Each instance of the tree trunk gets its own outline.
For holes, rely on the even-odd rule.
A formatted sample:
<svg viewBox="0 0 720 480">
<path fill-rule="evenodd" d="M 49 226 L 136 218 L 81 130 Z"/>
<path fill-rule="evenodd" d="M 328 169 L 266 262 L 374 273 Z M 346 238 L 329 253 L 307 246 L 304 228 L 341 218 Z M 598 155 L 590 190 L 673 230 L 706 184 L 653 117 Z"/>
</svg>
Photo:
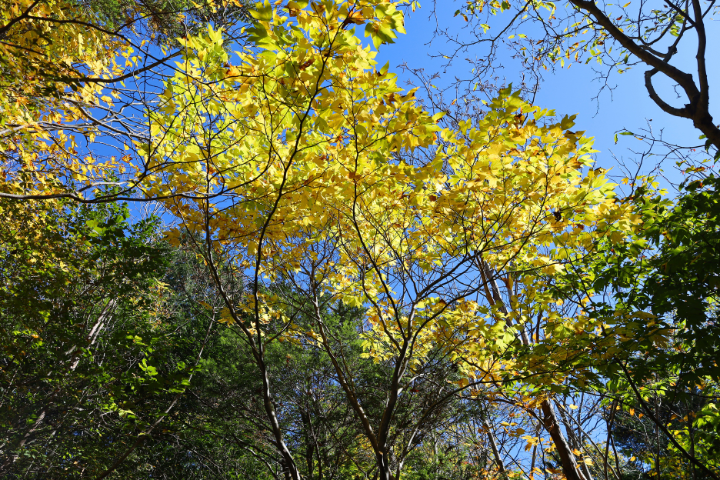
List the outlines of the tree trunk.
<svg viewBox="0 0 720 480">
<path fill-rule="evenodd" d="M 376 456 L 376 460 L 378 468 L 378 480 L 394 480 L 389 462 L 389 456 L 386 449 L 386 453 L 378 453 Z"/>
<path fill-rule="evenodd" d="M 581 472 L 578 467 L 575 457 L 560 428 L 556 417 L 549 400 L 544 400 L 541 404 L 543 415 L 543 425 L 550 435 L 559 453 L 561 460 L 563 472 L 568 480 L 588 480 Z M 498 286 L 495 280 L 496 274 L 487 262 L 481 260 L 479 263 L 481 274 L 485 283 L 488 299 L 493 304 L 500 303 L 500 311 L 507 314 L 508 312 L 502 300 Z M 530 340 L 523 327 L 520 332 L 521 343 L 526 346 L 530 346 Z M 508 316 L 507 323 L 508 327 L 513 327 L 512 322 Z M 486 288 L 489 283 L 490 289 Z"/>
<path fill-rule="evenodd" d="M 543 414 L 543 425 L 550 435 L 556 447 L 561 460 L 563 472 L 568 480 L 587 480 L 583 474 L 579 470 L 575 457 L 560 428 L 555 414 L 549 400 L 545 400 L 541 403 L 541 407 Z"/>
<path fill-rule="evenodd" d="M 569 412 L 565 411 L 561 408 L 558 408 L 559 412 L 567 433 L 571 449 L 580 451 L 582 447 L 582 437 L 577 435 L 573 428 L 569 419 L 570 415 Z M 594 480 L 589 467 L 585 462 L 582 462 L 580 467 L 587 480 Z"/>
<path fill-rule="evenodd" d="M 499 452 L 495 438 L 490 425 L 487 420 L 483 420 L 485 426 L 488 431 L 488 436 L 492 451 L 502 479 L 507 478 L 506 470 L 501 458 Z"/>
</svg>

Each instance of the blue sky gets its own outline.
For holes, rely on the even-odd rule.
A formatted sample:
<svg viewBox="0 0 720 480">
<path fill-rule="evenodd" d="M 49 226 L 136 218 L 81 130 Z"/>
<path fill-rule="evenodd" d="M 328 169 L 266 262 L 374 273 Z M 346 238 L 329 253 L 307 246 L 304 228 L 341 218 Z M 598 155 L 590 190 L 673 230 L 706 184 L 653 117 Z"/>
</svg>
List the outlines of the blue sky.
<svg viewBox="0 0 720 480">
<path fill-rule="evenodd" d="M 595 137 L 595 148 L 600 151 L 597 155 L 598 165 L 607 168 L 615 166 L 614 173 L 620 174 L 616 157 L 629 161 L 639 157 L 630 150 L 642 151 L 644 147 L 641 142 L 631 136 L 620 136 L 617 146 L 614 139 L 616 132 L 624 128 L 636 132 L 650 123 L 656 132 L 663 128 L 664 137 L 686 145 L 703 143 L 697 138 L 700 134 L 692 125 L 690 120 L 673 118 L 660 110 L 649 97 L 644 86 L 644 66 L 639 66 L 621 75 L 615 74 L 609 84 L 617 86 L 612 92 L 606 91 L 595 101 L 602 84 L 597 80 L 591 64 L 573 64 L 571 68 L 543 72 L 544 80 L 535 101 L 538 106 L 554 109 L 558 115 L 578 114 L 575 125 L 589 136 Z M 442 71 L 443 61 L 429 55 L 448 51 L 451 47 L 440 37 L 430 44 L 435 28 L 435 20 L 430 18 L 431 1 L 425 1 L 426 6 L 406 17 L 406 35 L 400 35 L 395 44 L 381 46 L 378 58 L 380 66 L 389 61 L 391 70 L 398 74 L 401 86 L 411 77 L 397 67 L 405 62 L 412 68 L 425 68 L 427 72 Z M 464 19 L 452 15 L 462 2 L 445 1 L 440 3 L 438 19 L 441 25 L 461 35 L 466 35 Z M 720 42 L 720 29 L 714 29 L 711 20 L 708 26 L 711 37 L 707 54 L 711 93 L 720 91 L 720 65 L 715 61 L 712 47 Z M 467 77 L 470 68 L 467 63 L 460 61 L 454 63 L 436 83 L 442 88 L 442 82 L 450 82 L 455 75 Z M 673 64 L 691 73 L 695 46 L 691 44 L 674 59 Z M 521 72 L 510 56 L 499 57 L 508 63 L 503 73 L 506 81 L 517 81 Z M 674 105 L 683 106 L 684 99 L 675 97 L 668 85 L 659 84 L 655 87 L 669 99 L 674 99 Z M 673 181 L 681 177 L 671 162 L 665 162 L 664 170 Z M 716 103 L 710 105 L 716 119 L 720 121 L 720 113 Z M 482 50 L 468 51 L 468 55 L 483 55 Z"/>
</svg>

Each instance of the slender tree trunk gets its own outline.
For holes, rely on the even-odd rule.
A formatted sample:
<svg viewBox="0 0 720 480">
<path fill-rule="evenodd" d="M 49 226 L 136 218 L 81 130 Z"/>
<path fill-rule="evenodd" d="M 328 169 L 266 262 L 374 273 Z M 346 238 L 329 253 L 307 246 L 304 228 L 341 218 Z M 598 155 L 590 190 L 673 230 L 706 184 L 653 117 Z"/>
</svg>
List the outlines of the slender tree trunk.
<svg viewBox="0 0 720 480">
<path fill-rule="evenodd" d="M 507 475 L 505 467 L 500 455 L 495 438 L 490 425 L 487 420 L 483 420 L 484 425 L 488 432 L 488 437 L 491 447 L 498 469 L 501 474 L 501 478 L 507 478 Z"/>
<path fill-rule="evenodd" d="M 278 419 L 276 415 L 270 388 L 270 381 L 267 367 L 264 360 L 263 351 L 259 353 L 261 354 L 256 357 L 256 361 L 261 373 L 263 385 L 263 402 L 267 417 L 271 425 L 277 447 L 284 460 L 283 469 L 288 480 L 302 480 L 292 455 L 283 439 L 282 432 Z M 258 324 L 258 331 L 260 330 Z"/>
<path fill-rule="evenodd" d="M 314 473 L 314 449 L 315 445 L 312 433 L 311 417 L 309 413 L 301 412 L 301 418 L 303 423 L 303 427 L 305 431 L 305 441 L 306 445 L 305 458 L 307 469 L 307 479 L 312 480 Z"/>
<path fill-rule="evenodd" d="M 573 450 L 577 450 L 580 451 L 582 447 L 581 437 L 576 436 L 575 432 L 568 417 L 569 417 L 569 413 L 563 411 L 560 407 L 558 410 L 563 423 L 565 427 L 567 433 L 570 446 Z M 587 480 L 593 480 L 592 474 L 587 464 L 583 462 L 580 464 L 580 468 Z"/>
<path fill-rule="evenodd" d="M 581 472 L 578 467 L 575 456 L 567 442 L 559 426 L 555 413 L 549 400 L 545 400 L 541 403 L 541 407 L 543 414 L 543 425 L 550 435 L 560 456 L 563 472 L 568 480 L 588 480 Z M 508 311 L 501 297 L 499 288 L 495 279 L 497 275 L 486 261 L 480 260 L 479 264 L 482 276 L 485 283 L 488 298 L 493 304 L 497 303 L 501 303 L 500 310 L 507 315 Z M 523 345 L 529 346 L 530 341 L 524 329 L 521 329 L 520 338 Z M 512 321 L 508 318 L 507 322 L 509 327 L 513 326 Z M 490 289 L 486 287 L 489 283 Z"/>
<path fill-rule="evenodd" d="M 561 460 L 562 469 L 564 474 L 568 480 L 588 480 L 579 470 L 575 457 L 562 432 L 551 404 L 549 400 L 544 400 L 541 404 L 543 416 L 543 425 L 550 435 L 555 445 Z"/>
</svg>

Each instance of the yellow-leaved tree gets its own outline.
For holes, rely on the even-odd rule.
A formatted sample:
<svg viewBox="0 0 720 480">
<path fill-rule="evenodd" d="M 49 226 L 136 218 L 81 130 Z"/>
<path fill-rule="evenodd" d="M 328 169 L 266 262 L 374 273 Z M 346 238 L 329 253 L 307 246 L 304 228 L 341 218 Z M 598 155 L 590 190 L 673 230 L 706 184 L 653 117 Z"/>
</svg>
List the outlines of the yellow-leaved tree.
<svg viewBox="0 0 720 480">
<path fill-rule="evenodd" d="M 563 273 L 564 265 L 592 252 L 597 237 L 618 241 L 638 223 L 630 208 L 614 200 L 613 187 L 599 172 L 589 171 L 591 142 L 572 129 L 571 117 L 558 121 L 509 90 L 502 91 L 484 118 L 461 121 L 457 128 L 442 128 L 440 114 L 431 117 L 415 100 L 413 91 L 403 91 L 386 67 L 377 69 L 373 50 L 355 34 L 354 25 L 363 25 L 376 46 L 391 41 L 403 24 L 403 13 L 388 0 L 294 2 L 281 6 L 257 4 L 248 48 L 229 54 L 219 30 L 185 40 L 186 51 L 160 97 L 159 107 L 146 113 L 153 139 L 138 147 L 153 175 L 146 176 L 145 193 L 163 201 L 179 222 L 168 237 L 194 241 L 225 298 L 224 322 L 244 339 L 261 374 L 263 405 L 283 467 L 290 478 L 301 478 L 290 448 L 286 444 L 265 356 L 267 345 L 277 341 L 303 342 L 326 352 L 375 458 L 380 479 L 398 477 L 418 430 L 447 397 L 467 391 L 488 395 L 479 385 L 497 386 L 494 396 L 509 395 L 504 378 L 517 366 L 505 354 L 512 344 L 539 341 L 529 333 L 530 313 L 541 313 L 545 325 L 594 332 L 600 327 L 583 315 L 562 317 L 551 308 L 552 297 L 533 294 L 533 284 Z M 363 309 L 365 317 L 357 334 L 365 338 L 366 355 L 391 366 L 381 414 L 370 415 L 354 374 L 322 313 L 337 301 Z M 443 387 L 438 401 L 417 412 L 412 425 L 397 426 L 394 415 L 412 396 L 412 387 L 433 352 L 441 351 L 466 378 L 455 388 Z M 542 408 L 543 424 L 559 452 L 567 478 L 583 478 L 572 450 L 562 433 L 545 391 L 538 391 L 529 410 Z M 493 290 L 502 271 L 510 271 L 525 293 L 512 297 L 508 309 Z M 314 329 L 302 331 L 287 314 L 291 306 L 314 320 Z M 283 295 L 271 287 L 280 283 L 292 286 L 293 295 Z"/>
<path fill-rule="evenodd" d="M 133 149 L 136 143 L 147 143 L 151 133 L 141 114 L 155 103 L 163 81 L 173 71 L 169 61 L 181 54 L 184 48 L 173 41 L 159 42 L 167 32 L 162 29 L 189 31 L 203 23 L 188 24 L 188 18 L 201 11 L 211 16 L 216 9 L 244 10 L 241 0 L 209 4 L 181 1 L 171 7 L 119 1 L 108 6 L 96 1 L 78 2 L 71 0 L 1 0 L 0 5 L 0 140 L 0 197 L 19 200 L 69 198 L 86 203 L 124 199 L 145 200 L 141 185 L 145 176 L 152 173 Z M 246 23 L 242 14 L 234 23 Z"/>
<path fill-rule="evenodd" d="M 8 77 L 11 93 L 2 99 L 3 196 L 22 200 L 68 197 L 87 202 L 127 198 L 160 201 L 176 224 L 167 237 L 194 243 L 224 300 L 222 322 L 239 335 L 251 353 L 262 382 L 261 396 L 268 429 L 286 477 L 299 480 L 301 475 L 282 423 L 265 352 L 273 342 L 290 341 L 323 350 L 331 363 L 381 480 L 398 477 L 426 422 L 453 396 L 509 403 L 544 429 L 559 455 L 566 478 L 587 478 L 577 461 L 578 451 L 561 432 L 548 386 L 567 380 L 566 358 L 583 354 L 596 337 L 609 344 L 614 334 L 580 310 L 563 310 L 549 288 L 568 266 L 591 254 L 599 239 L 621 243 L 638 222 L 628 205 L 614 201 L 613 185 L 591 168 L 591 141 L 572 129 L 573 118 L 556 119 L 553 113 L 531 105 L 509 89 L 501 91 L 484 117 L 445 123 L 441 114 L 431 115 L 416 101 L 414 91 L 403 91 L 388 66 L 377 68 L 374 50 L 355 33 L 360 25 L 376 48 L 403 33 L 404 17 L 396 2 L 388 0 L 257 3 L 244 46 L 227 42 L 222 28 L 178 39 L 174 47 L 151 50 L 91 23 L 69 3 L 19 2 L 2 14 L 2 68 L 24 77 Z M 339 303 L 360 309 L 363 319 L 355 334 L 364 340 L 364 355 L 389 367 L 390 376 L 382 382 L 383 405 L 369 410 L 368 392 L 358 386 L 356 366 L 350 363 L 324 313 Z M 435 386 L 433 402 L 413 403 L 413 387 L 439 357 L 455 371 Z M 299 311 L 312 320 L 312 330 L 300 328 L 287 312 Z M 490 433 L 497 472 L 508 473 Z M 588 339 L 584 347 L 566 342 L 570 332 Z M 411 405 L 418 410 L 399 424 L 397 413 Z M 58 57 L 49 75 L 33 76 L 48 65 L 49 56 Z M 136 82 L 144 73 L 145 86 L 125 87 L 123 81 Z M 104 197 L 97 188 L 109 183 L 117 187 Z M 108 156 L 101 143 L 119 151 Z"/>
<path fill-rule="evenodd" d="M 104 86 L 134 67 L 131 57 L 133 49 L 122 35 L 103 30 L 91 15 L 74 2 L 21 0 L 17 1 L 3 1 L 0 5 L 0 65 L 2 71 L 0 106 L 0 151 L 3 177 L 0 195 L 11 198 L 58 197 L 73 192 L 73 188 L 84 187 L 83 182 L 91 179 L 97 182 L 107 181 L 107 172 L 118 167 L 114 161 L 100 162 L 100 156 L 83 150 L 78 144 L 93 142 L 100 129 L 94 120 L 102 120 L 103 114 L 92 114 L 89 110 L 96 109 L 100 112 L 112 110 L 114 100 L 119 97 L 117 90 L 105 91 Z"/>
</svg>

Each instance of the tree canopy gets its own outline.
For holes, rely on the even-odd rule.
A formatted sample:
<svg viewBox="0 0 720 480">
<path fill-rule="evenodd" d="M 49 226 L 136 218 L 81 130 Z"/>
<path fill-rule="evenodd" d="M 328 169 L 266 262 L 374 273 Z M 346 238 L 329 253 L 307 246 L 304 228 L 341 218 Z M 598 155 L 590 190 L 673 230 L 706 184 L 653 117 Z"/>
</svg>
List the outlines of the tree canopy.
<svg viewBox="0 0 720 480">
<path fill-rule="evenodd" d="M 534 104 L 524 90 L 498 86 L 492 98 L 462 112 L 400 86 L 400 76 L 376 61 L 377 52 L 405 31 L 405 16 L 420 5 L 383 0 L 259 2 L 97 2 L 23 0 L 5 3 L 0 16 L 1 119 L 0 330 L 3 340 L 0 362 L 0 473 L 9 478 L 162 478 L 375 479 L 568 478 L 719 478 L 717 278 L 718 209 L 717 178 L 705 167 L 692 167 L 693 177 L 669 199 L 654 177 L 640 175 L 617 182 L 596 166 L 592 138 L 574 128 L 575 119 Z M 566 31 L 558 32 L 555 4 L 466 3 L 458 12 L 468 23 L 515 9 L 512 28 L 538 21 L 546 35 L 522 50 L 529 66 L 591 55 L 618 69 L 625 64 L 598 47 L 613 41 L 650 67 L 646 86 L 653 97 L 652 79 L 658 72 L 676 81 L 691 101 L 681 110 L 652 97 L 668 114 L 688 118 L 707 140 L 708 162 L 720 145 L 710 112 L 704 52 L 705 18 L 715 6 L 691 3 L 619 18 L 595 4 L 571 2 Z M 677 43 L 690 32 L 698 36 L 698 83 L 670 64 Z M 677 39 L 665 57 L 654 46 L 668 33 Z M 584 28 L 592 30 L 592 42 L 569 44 Z"/>
</svg>

